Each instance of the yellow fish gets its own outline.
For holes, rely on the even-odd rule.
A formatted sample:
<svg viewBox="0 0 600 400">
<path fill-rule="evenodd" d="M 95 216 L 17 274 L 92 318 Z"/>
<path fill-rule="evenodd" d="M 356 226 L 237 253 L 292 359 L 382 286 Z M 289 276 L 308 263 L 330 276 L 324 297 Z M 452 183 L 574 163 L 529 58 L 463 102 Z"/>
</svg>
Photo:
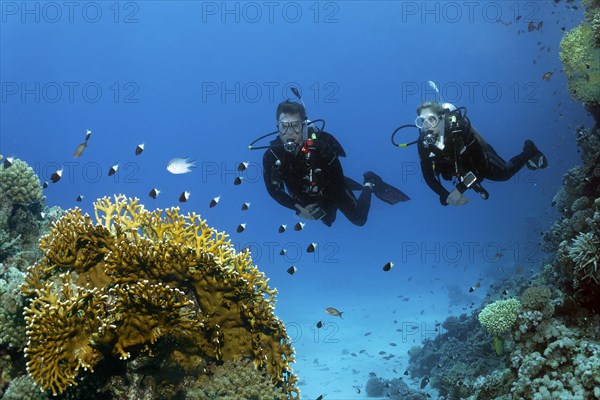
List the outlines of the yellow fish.
<svg viewBox="0 0 600 400">
<path fill-rule="evenodd" d="M 339 316 L 341 319 L 342 317 L 343 312 L 340 311 L 335 308 L 331 307 L 327 307 L 326 309 L 325 307 L 325 311 L 329 314 L 333 316 Z"/>
<path fill-rule="evenodd" d="M 74 158 L 76 158 L 80 157 L 83 153 L 86 147 L 87 147 L 87 143 L 91 135 L 91 131 L 90 130 L 86 130 L 86 137 L 84 142 L 78 145 L 73 155 Z"/>
</svg>

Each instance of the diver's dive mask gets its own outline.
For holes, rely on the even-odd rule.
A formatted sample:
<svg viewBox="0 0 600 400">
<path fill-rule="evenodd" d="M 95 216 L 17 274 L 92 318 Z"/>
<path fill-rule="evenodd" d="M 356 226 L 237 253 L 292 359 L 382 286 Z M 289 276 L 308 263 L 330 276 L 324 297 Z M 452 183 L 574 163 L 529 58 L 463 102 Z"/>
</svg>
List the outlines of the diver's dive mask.
<svg viewBox="0 0 600 400">
<path fill-rule="evenodd" d="M 439 123 L 439 116 L 435 114 L 431 113 L 424 113 L 415 118 L 415 125 L 420 129 L 426 129 L 430 128 L 432 129 L 436 127 Z"/>
<path fill-rule="evenodd" d="M 445 119 L 443 114 L 438 115 L 431 113 L 425 113 L 418 116 L 415 121 L 415 125 L 423 132 L 423 143 L 426 147 L 431 146 L 435 146 L 442 150 L 444 149 Z"/>
<path fill-rule="evenodd" d="M 303 138 L 306 130 L 306 121 L 297 120 L 293 121 L 278 121 L 277 126 L 281 139 L 284 143 L 283 146 L 285 151 L 291 153 L 295 153 L 300 145 L 298 142 L 298 135 L 302 134 Z"/>
</svg>

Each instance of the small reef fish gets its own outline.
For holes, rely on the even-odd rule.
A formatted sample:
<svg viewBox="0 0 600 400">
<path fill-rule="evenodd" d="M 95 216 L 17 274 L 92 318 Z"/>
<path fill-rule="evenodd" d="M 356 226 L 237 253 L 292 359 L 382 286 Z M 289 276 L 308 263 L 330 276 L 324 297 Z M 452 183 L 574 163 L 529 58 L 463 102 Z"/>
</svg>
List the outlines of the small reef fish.
<svg viewBox="0 0 600 400">
<path fill-rule="evenodd" d="M 283 225 L 280 225 L 278 229 L 278 233 L 284 233 L 286 229 L 287 225 L 285 224 L 281 224 Z"/>
<path fill-rule="evenodd" d="M 243 177 L 236 177 L 234 180 L 234 185 L 236 185 L 236 186 L 241 184 L 243 180 Z"/>
<path fill-rule="evenodd" d="M 386 263 L 383 267 L 383 271 L 388 272 L 386 271 L 390 271 L 393 268 L 394 264 L 393 262 L 390 262 Z"/>
<path fill-rule="evenodd" d="M 287 250 L 285 249 L 281 249 L 279 253 L 279 255 L 284 256 L 286 254 Z"/>
<path fill-rule="evenodd" d="M 245 229 L 246 227 L 246 223 L 241 223 L 241 225 L 240 223 L 236 229 L 237 234 L 238 233 L 242 233 Z"/>
<path fill-rule="evenodd" d="M 14 157 L 7 157 L 4 161 L 3 166 L 5 167 L 3 168 L 8 168 L 12 166 L 14 161 Z"/>
<path fill-rule="evenodd" d="M 148 195 L 153 199 L 156 199 L 160 193 L 160 190 L 156 188 L 152 188 Z"/>
<path fill-rule="evenodd" d="M 473 292 L 477 289 L 481 287 L 481 283 L 479 282 L 478 281 L 475 285 L 469 288 L 469 292 Z"/>
<path fill-rule="evenodd" d="M 542 80 L 549 81 L 553 74 L 554 73 L 550 71 L 545 73 L 544 73 L 542 77 Z"/>
<path fill-rule="evenodd" d="M 294 231 L 300 231 L 304 228 L 305 224 L 306 223 L 301 222 L 297 222 L 299 223 L 296 223 L 294 227 Z"/>
<path fill-rule="evenodd" d="M 420 389 L 424 389 L 427 385 L 429 382 L 430 381 L 428 377 L 427 376 L 425 377 L 421 380 L 420 387 Z"/>
<path fill-rule="evenodd" d="M 215 196 L 217 197 L 214 197 L 211 201 L 209 205 L 209 208 L 211 208 L 215 207 L 218 203 L 220 199 L 220 196 Z"/>
<path fill-rule="evenodd" d="M 78 195 L 76 199 L 77 202 L 82 202 L 84 197 L 83 195 Z"/>
<path fill-rule="evenodd" d="M 118 163 L 117 163 L 110 168 L 108 172 L 108 176 L 112 176 L 118 171 L 118 167 L 119 167 Z"/>
<path fill-rule="evenodd" d="M 292 266 L 288 268 L 287 271 L 288 274 L 293 275 L 297 272 L 297 268 L 294 266 Z"/>
<path fill-rule="evenodd" d="M 316 327 L 319 329 L 323 327 L 323 323 L 322 321 L 318 321 L 316 324 Z"/>
<path fill-rule="evenodd" d="M 193 160 L 190 161 L 188 156 L 185 158 L 174 158 L 170 160 L 166 168 L 170 173 L 175 174 L 183 174 L 191 172 L 191 168 L 195 167 L 195 161 Z"/>
<path fill-rule="evenodd" d="M 135 154 L 136 156 L 140 155 L 144 151 L 144 147 L 145 147 L 144 143 L 143 143 L 136 145 Z"/>
<path fill-rule="evenodd" d="M 329 315 L 342 317 L 343 312 L 340 311 L 333 307 L 329 307 L 325 308 L 325 310 Z"/>
<path fill-rule="evenodd" d="M 43 190 L 44 189 L 48 188 L 49 184 L 48 181 L 44 181 L 42 185 Z"/>
<path fill-rule="evenodd" d="M 318 244 L 313 242 L 308 245 L 307 250 L 306 248 L 307 253 L 313 253 L 316 249 Z"/>
<path fill-rule="evenodd" d="M 241 209 L 243 211 L 245 211 L 249 209 L 250 207 L 250 203 L 248 202 L 246 202 L 242 204 Z"/>
<path fill-rule="evenodd" d="M 189 191 L 185 191 L 183 192 L 182 192 L 179 198 L 179 202 L 187 202 L 191 193 Z"/>
<path fill-rule="evenodd" d="M 77 147 L 73 155 L 74 158 L 76 158 L 80 157 L 83 153 L 86 147 L 87 147 L 87 143 L 91 135 L 91 131 L 87 129 L 86 134 L 85 141 L 77 146 Z"/>
<path fill-rule="evenodd" d="M 242 163 L 238 164 L 237 170 L 240 172 L 242 172 L 248 168 L 249 164 L 249 162 L 240 162 Z"/>
<path fill-rule="evenodd" d="M 63 170 L 62 166 L 61 168 L 53 173 L 50 178 L 53 183 L 57 183 L 61 179 L 63 171 Z"/>
</svg>

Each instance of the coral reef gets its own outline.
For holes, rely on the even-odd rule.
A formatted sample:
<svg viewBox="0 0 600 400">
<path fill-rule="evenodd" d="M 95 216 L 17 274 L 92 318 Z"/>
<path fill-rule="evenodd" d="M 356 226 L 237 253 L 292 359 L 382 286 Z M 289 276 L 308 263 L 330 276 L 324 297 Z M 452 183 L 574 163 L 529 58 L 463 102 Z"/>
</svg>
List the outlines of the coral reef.
<svg viewBox="0 0 600 400">
<path fill-rule="evenodd" d="M 40 391 L 38 386 L 35 383 L 32 378 L 26 375 L 23 375 L 12 380 L 10 385 L 1 398 L 4 400 L 46 400 L 50 398 L 45 393 Z"/>
<path fill-rule="evenodd" d="M 12 351 L 24 349 L 25 341 L 25 324 L 23 318 L 23 300 L 20 294 L 19 286 L 23 279 L 24 275 L 21 271 L 13 267 L 9 267 L 4 272 L 4 266 L 0 263 L 0 347 L 4 347 Z"/>
<path fill-rule="evenodd" d="M 447 399 L 459 399 L 474 391 L 473 386 L 478 382 L 481 386 L 480 377 L 492 374 L 495 370 L 503 367 L 508 361 L 508 356 L 499 357 L 494 353 L 488 333 L 484 331 L 475 314 L 468 316 L 464 314 L 458 317 L 452 316 L 441 324 L 445 331 L 432 340 L 427 340 L 421 348 L 417 347 L 411 348 L 408 370 L 412 378 L 430 378 L 431 386 L 439 391 L 440 395 Z"/>
<path fill-rule="evenodd" d="M 560 58 L 563 64 L 563 69 L 568 81 L 569 90 L 573 98 L 584 103 L 591 103 L 595 104 L 600 102 L 600 49 L 596 46 L 594 34 L 592 27 L 589 23 L 585 22 L 565 34 L 560 44 Z"/>
<path fill-rule="evenodd" d="M 591 26 L 594 37 L 596 47 L 600 47 L 600 0 L 583 0 L 583 4 L 586 8 L 585 15 L 585 19 Z"/>
<path fill-rule="evenodd" d="M 388 380 L 373 376 L 366 382 L 365 390 L 367 397 L 377 397 L 388 398 L 394 400 L 427 400 L 427 395 L 423 393 L 410 389 L 406 383 L 401 379 L 396 378 Z"/>
<path fill-rule="evenodd" d="M 600 126 L 600 0 L 583 0 L 586 7 L 585 19 L 581 24 L 565 34 L 560 44 L 560 58 L 563 65 L 563 70 L 568 80 L 568 85 L 571 95 L 575 100 L 583 102 L 586 108 L 596 120 L 596 126 Z"/>
<path fill-rule="evenodd" d="M 518 329 L 514 332 L 515 350 L 511 355 L 511 367 L 517 371 L 517 379 L 512 385 L 511 392 L 513 397 L 530 399 L 561 398 L 585 399 L 600 396 L 600 344 L 596 338 L 592 340 L 587 338 L 585 332 L 575 327 L 571 328 L 566 326 L 558 319 L 545 316 L 538 312 L 528 312 L 520 313 L 518 323 Z M 598 316 L 594 324 L 598 325 Z"/>
<path fill-rule="evenodd" d="M 186 397 L 187 400 L 210 400 L 214 399 L 229 400 L 251 399 L 254 400 L 285 400 L 287 398 L 280 388 L 275 387 L 270 379 L 264 371 L 259 371 L 253 363 L 238 361 L 229 361 L 215 368 L 210 379 L 205 377 L 193 383 L 193 387 L 187 390 Z"/>
<path fill-rule="evenodd" d="M 225 233 L 217 232 L 196 214 L 180 215 L 177 208 L 148 212 L 138 201 L 115 195 L 114 202 L 106 197 L 95 202 L 95 222 L 77 208 L 70 210 L 52 226 L 49 234 L 39 240 L 43 257 L 27 271 L 21 290 L 28 302 L 25 309 L 27 344 L 25 351 L 28 373 L 42 389 L 76 398 L 86 392 L 116 396 L 109 382 L 125 375 L 128 369 L 145 372 L 137 382 L 149 391 L 149 398 L 178 398 L 183 396 L 182 378 L 210 375 L 214 367 L 228 361 L 247 358 L 290 398 L 297 397 L 296 378 L 291 371 L 293 352 L 283 323 L 273 315 L 276 290 L 269 288 L 267 279 L 252 263 L 249 252 L 236 253 Z"/>
</svg>

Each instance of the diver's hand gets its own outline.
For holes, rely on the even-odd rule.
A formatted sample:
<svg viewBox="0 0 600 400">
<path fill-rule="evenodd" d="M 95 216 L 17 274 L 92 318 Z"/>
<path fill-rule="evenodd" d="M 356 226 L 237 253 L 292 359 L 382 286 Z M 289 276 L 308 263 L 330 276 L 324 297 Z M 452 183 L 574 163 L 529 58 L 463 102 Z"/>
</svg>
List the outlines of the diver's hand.
<svg viewBox="0 0 600 400">
<path fill-rule="evenodd" d="M 446 202 L 447 200 L 447 204 L 455 206 L 460 206 L 464 205 L 468 203 L 468 198 L 464 196 L 456 189 L 454 189 L 447 197 Z"/>
<path fill-rule="evenodd" d="M 299 216 L 305 219 L 311 220 L 315 219 L 313 215 L 314 210 L 318 208 L 318 204 L 317 203 L 313 203 L 308 205 L 304 207 L 299 204 L 295 204 L 295 207 L 298 211 L 295 213 Z"/>
</svg>

